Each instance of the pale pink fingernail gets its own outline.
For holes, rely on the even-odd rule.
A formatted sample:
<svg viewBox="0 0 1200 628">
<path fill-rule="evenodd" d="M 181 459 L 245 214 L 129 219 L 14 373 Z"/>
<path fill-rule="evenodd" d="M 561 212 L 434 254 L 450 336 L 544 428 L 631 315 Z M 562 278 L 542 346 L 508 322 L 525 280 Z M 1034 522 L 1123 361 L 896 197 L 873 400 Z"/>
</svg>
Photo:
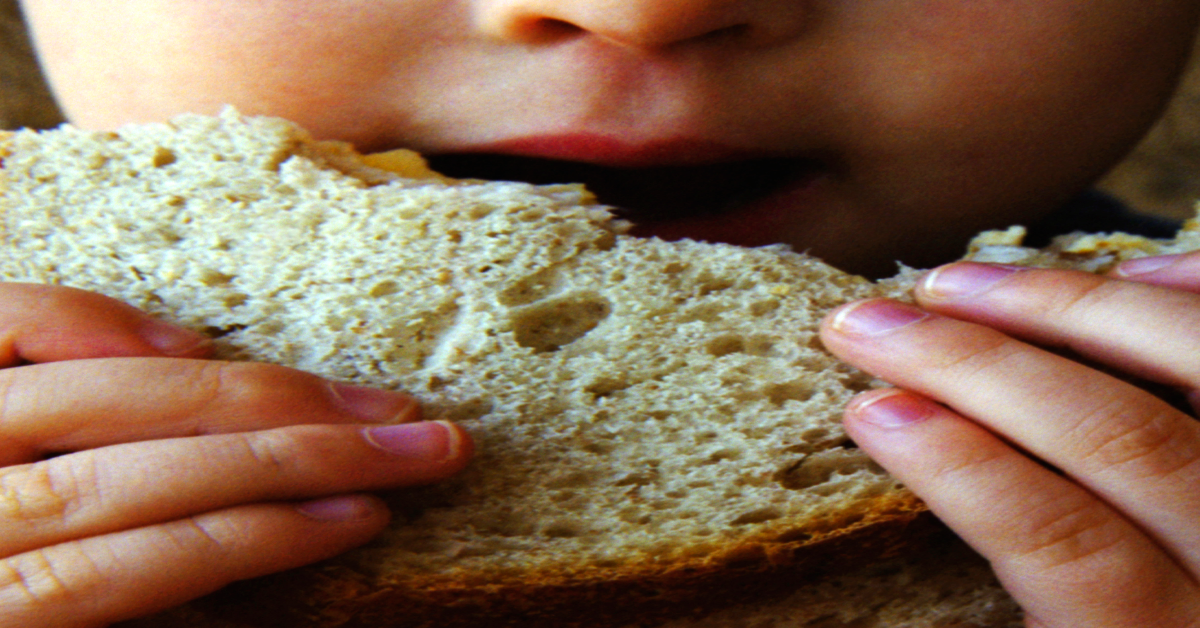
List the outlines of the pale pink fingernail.
<svg viewBox="0 0 1200 628">
<path fill-rule="evenodd" d="M 151 318 L 139 331 L 139 335 L 148 343 L 166 356 L 182 356 L 191 354 L 212 343 L 211 339 L 201 333 L 163 321 Z"/>
<path fill-rule="evenodd" d="M 371 517 L 376 511 L 375 501 L 365 496 L 359 495 L 344 495 L 320 499 L 302 503 L 296 505 L 296 509 L 304 515 L 314 519 L 323 520 L 346 520 L 363 519 Z"/>
<path fill-rule="evenodd" d="M 1186 254 L 1173 254 L 1167 255 L 1139 258 L 1123 262 L 1113 269 L 1113 273 L 1118 276 L 1125 277 L 1129 277 L 1146 274 L 1169 267 L 1179 261 Z"/>
<path fill-rule="evenodd" d="M 378 448 L 395 455 L 414 460 L 440 462 L 457 457 L 461 444 L 457 429 L 452 424 L 442 421 L 431 421 L 427 422 L 410 423 L 365 429 L 365 436 L 370 443 Z"/>
<path fill-rule="evenodd" d="M 872 336 L 891 331 L 928 318 L 929 314 L 919 308 L 888 299 L 874 299 L 856 303 L 844 308 L 837 313 L 831 324 L 833 328 L 844 333 Z"/>
<path fill-rule="evenodd" d="M 420 408 L 412 397 L 401 393 L 379 389 L 340 383 L 331 382 L 330 387 L 337 403 L 348 411 L 369 422 L 397 422 L 411 419 Z"/>
<path fill-rule="evenodd" d="M 1022 267 L 1006 265 L 963 262 L 940 267 L 927 274 L 922 283 L 922 289 L 926 295 L 942 298 L 965 297 L 980 293 L 1007 277 L 1026 269 Z"/>
<path fill-rule="evenodd" d="M 860 420 L 879 427 L 891 429 L 906 427 L 923 421 L 933 416 L 938 406 L 927 400 L 895 389 L 891 389 L 872 396 L 857 398 L 847 409 L 847 413 Z"/>
</svg>

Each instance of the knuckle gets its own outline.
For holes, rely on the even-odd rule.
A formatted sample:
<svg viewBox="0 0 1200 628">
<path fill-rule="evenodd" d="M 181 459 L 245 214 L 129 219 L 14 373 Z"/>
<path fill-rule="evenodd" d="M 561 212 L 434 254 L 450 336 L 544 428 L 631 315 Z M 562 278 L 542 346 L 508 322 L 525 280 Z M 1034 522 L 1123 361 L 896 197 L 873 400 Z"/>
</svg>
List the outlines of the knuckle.
<svg viewBox="0 0 1200 628">
<path fill-rule="evenodd" d="M 337 449 L 338 438 L 333 429 L 325 426 L 311 425 L 239 434 L 235 436 L 245 455 L 253 466 L 266 469 L 272 476 L 280 478 L 306 474 L 310 471 L 309 467 L 317 464 L 333 451 Z"/>
<path fill-rule="evenodd" d="M 193 548 L 202 547 L 207 552 L 213 552 L 219 555 L 227 553 L 231 544 L 229 539 L 237 536 L 231 526 L 222 519 L 213 517 L 202 518 L 197 516 L 193 516 L 181 521 L 179 527 L 172 531 L 175 542 L 179 545 Z"/>
<path fill-rule="evenodd" d="M 204 556 L 206 562 L 212 565 L 218 565 L 234 559 L 244 547 L 253 543 L 253 531 L 239 525 L 236 520 L 218 513 L 211 513 L 184 518 L 159 528 L 158 532 L 163 535 L 163 541 L 172 547 L 171 552 L 185 555 Z"/>
<path fill-rule="evenodd" d="M 61 473 L 62 466 L 49 461 L 0 469 L 0 517 L 7 521 L 28 522 L 60 517 L 66 513 L 69 506 L 79 498 L 79 484 L 70 473 Z"/>
<path fill-rule="evenodd" d="M 43 453 L 42 444 L 29 436 L 30 428 L 37 426 L 29 420 L 46 413 L 46 405 L 53 405 L 53 386 L 46 387 L 44 380 L 45 371 L 34 368 L 0 369 L 0 464 L 14 464 L 38 459 Z"/>
<path fill-rule="evenodd" d="M 17 393 L 23 388 L 16 383 L 20 376 L 14 375 L 19 371 L 11 370 L 0 371 L 0 428 L 7 428 L 15 422 L 20 410 L 18 405 L 22 403 Z"/>
<path fill-rule="evenodd" d="M 1072 498 L 1048 500 L 1017 517 L 1017 533 L 1012 536 L 1019 543 L 1014 552 L 1024 560 L 1034 561 L 1039 569 L 1055 569 L 1082 565 L 1093 560 L 1102 563 L 1101 557 L 1128 540 L 1120 520 L 1108 512 L 1089 496 L 1082 495 Z"/>
<path fill-rule="evenodd" d="M 940 373 L 954 373 L 957 378 L 971 379 L 980 374 L 1004 367 L 1004 365 L 1020 358 L 1021 354 L 1017 349 L 1016 344 L 1012 339 L 997 332 L 989 333 L 985 330 L 983 335 L 979 336 L 970 343 L 955 344 L 941 359 L 931 365 Z"/>
<path fill-rule="evenodd" d="M 1053 282 L 1044 293 L 1051 297 L 1040 304 L 1040 315 L 1061 318 L 1073 318 L 1079 315 L 1086 316 L 1095 311 L 1097 306 L 1117 295 L 1117 284 L 1100 276 L 1088 273 L 1068 271 L 1072 278 L 1071 282 L 1061 281 L 1062 271 L 1043 274 L 1047 281 Z"/>
<path fill-rule="evenodd" d="M 1184 419 L 1171 409 L 1157 407 L 1148 411 L 1142 404 L 1118 398 L 1083 417 L 1066 436 L 1069 442 L 1075 442 L 1080 450 L 1080 458 L 1099 469 L 1119 468 L 1140 478 L 1161 478 L 1171 476 L 1200 464 L 1200 435 L 1192 422 Z"/>
<path fill-rule="evenodd" d="M 201 406 L 223 406 L 236 408 L 239 412 L 262 416 L 270 416 L 293 412 L 299 404 L 309 408 L 324 401 L 316 382 L 322 381 L 314 376 L 280 366 L 253 362 L 211 361 L 198 363 L 199 370 L 195 384 Z"/>
<path fill-rule="evenodd" d="M 247 433 L 235 435 L 236 441 L 246 457 L 255 468 L 265 468 L 273 475 L 284 475 L 291 467 L 292 454 L 288 453 L 292 450 L 291 439 L 276 430 L 267 432 Z"/>
<path fill-rule="evenodd" d="M 942 459 L 938 465 L 931 469 L 931 476 L 937 482 L 943 485 L 952 487 L 962 482 L 970 485 L 974 483 L 971 479 L 992 474 L 992 468 L 1003 466 L 1012 454 L 1001 448 L 981 447 L 964 449 L 958 456 Z"/>
<path fill-rule="evenodd" d="M 40 616 L 39 608 L 46 612 L 61 612 L 64 607 L 73 606 L 73 602 L 87 598 L 85 589 L 101 580 L 97 566 L 80 551 L 64 551 L 52 552 L 43 548 L 0 560 L 0 599 L 6 602 L 1 606 L 23 609 L 23 615 Z M 66 550 L 65 545 L 54 548 Z"/>
</svg>

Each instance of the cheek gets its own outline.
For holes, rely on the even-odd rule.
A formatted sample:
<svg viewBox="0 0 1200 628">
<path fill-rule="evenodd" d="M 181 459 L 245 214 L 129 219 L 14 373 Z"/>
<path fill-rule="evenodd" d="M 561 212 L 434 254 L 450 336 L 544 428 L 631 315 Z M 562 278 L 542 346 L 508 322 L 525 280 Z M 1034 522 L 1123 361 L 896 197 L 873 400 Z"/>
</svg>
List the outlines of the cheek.
<svg viewBox="0 0 1200 628">
<path fill-rule="evenodd" d="M 843 54 L 829 62 L 838 64 L 842 114 L 846 120 L 848 160 L 897 187 L 882 192 L 921 203 L 940 196 L 946 203 L 963 202 L 982 194 L 995 196 L 998 202 L 1024 202 L 1028 199 L 1058 200 L 1098 175 L 1134 143 L 1156 116 L 1187 53 L 1196 10 L 1162 2 L 1132 8 L 1115 0 L 1027 0 L 956 2 L 939 0 L 883 2 L 869 2 L 877 11 L 864 10 L 855 15 L 865 23 L 846 31 L 858 36 L 843 42 Z"/>
<path fill-rule="evenodd" d="M 85 127 L 110 128 L 130 122 L 160 120 L 184 111 L 213 113 L 229 103 L 246 112 L 292 117 L 319 135 L 351 139 L 371 131 L 357 127 L 369 118 L 365 111 L 380 99 L 381 85 L 393 80 L 392 73 L 420 49 L 423 40 L 413 36 L 426 33 L 403 25 L 435 21 L 425 14 L 436 8 L 434 0 L 402 3 L 349 0 L 336 3 L 312 0 L 200 0 L 185 2 L 166 0 L 127 0 L 109 3 L 73 3 L 69 21 L 55 2 L 41 3 L 47 8 L 33 12 L 35 31 L 40 31 L 46 65 L 71 120 Z"/>
</svg>

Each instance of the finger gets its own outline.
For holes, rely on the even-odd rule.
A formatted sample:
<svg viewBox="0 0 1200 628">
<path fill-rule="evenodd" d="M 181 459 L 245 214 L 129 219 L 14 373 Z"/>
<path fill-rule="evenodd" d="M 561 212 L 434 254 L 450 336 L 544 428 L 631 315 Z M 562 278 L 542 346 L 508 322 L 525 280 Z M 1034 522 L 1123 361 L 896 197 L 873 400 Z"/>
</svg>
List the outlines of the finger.
<svg viewBox="0 0 1200 628">
<path fill-rule="evenodd" d="M 328 558 L 368 541 L 384 528 L 389 518 L 386 509 L 377 498 L 350 496 L 297 505 L 275 504 L 243 506 L 149 527 L 62 544 L 0 560 L 0 625 L 33 628 L 78 628 L 100 626 L 162 610 L 216 590 L 234 581 L 265 575 Z"/>
<path fill-rule="evenodd" d="M 0 475 L 0 556 L 8 556 L 63 542 L 135 528 L 237 505 L 423 484 L 443 479 L 462 469 L 472 453 L 471 439 L 456 426 L 441 421 L 384 426 L 308 425 L 264 431 L 156 441 L 90 450 L 28 465 L 6 468 Z"/>
<path fill-rule="evenodd" d="M 1113 268 L 1109 275 L 1117 278 L 1193 292 L 1200 293 L 1200 252 L 1192 253 L 1168 255 L 1140 258 L 1124 262 Z"/>
<path fill-rule="evenodd" d="M 1191 389 L 1200 386 L 1200 310 L 1200 295 L 1146 284 L 1114 280 L 1081 271 L 1038 270 L 966 262 L 944 266 L 928 274 L 915 292 L 922 307 L 958 318 L 966 318 L 1045 346 L 1062 346 L 1146 380 Z"/>
<path fill-rule="evenodd" d="M 1200 574 L 1200 549 L 1195 542 L 1195 523 L 1200 517 L 1200 496 L 1194 488 L 1200 484 L 1200 424 L 1145 391 L 1073 361 L 1023 343 L 989 327 L 947 318 L 883 298 L 855 303 L 837 310 L 824 326 L 822 340 L 836 355 L 894 384 L 942 402 L 1061 469 L 1127 515 L 1188 566 Z"/>
<path fill-rule="evenodd" d="M 1200 614 L 1200 595 L 1193 580 L 1132 524 L 1081 487 L 1030 460 L 988 431 L 934 402 L 909 392 L 891 389 L 870 392 L 853 401 L 846 411 L 846 431 L 859 446 L 927 502 L 931 510 L 990 561 L 1005 586 L 1037 624 L 1050 627 L 1140 628 L 1146 626 L 1184 626 Z"/>
<path fill-rule="evenodd" d="M 215 433 L 255 430 L 309 423 L 401 422 L 419 417 L 419 408 L 413 398 L 399 393 L 333 383 L 313 375 L 278 366 L 257 363 L 191 360 L 168 358 L 123 358 L 95 360 L 75 360 L 0 370 L 0 443 L 0 466 L 35 460 L 46 454 L 98 447 L 116 443 Z"/>
<path fill-rule="evenodd" d="M 94 293 L 66 287 L 34 284 L 0 283 L 0 368 L 28 362 L 45 362 L 102 357 L 149 356 L 205 357 L 211 353 L 211 341 L 201 334 L 156 319 L 126 304 Z"/>
</svg>

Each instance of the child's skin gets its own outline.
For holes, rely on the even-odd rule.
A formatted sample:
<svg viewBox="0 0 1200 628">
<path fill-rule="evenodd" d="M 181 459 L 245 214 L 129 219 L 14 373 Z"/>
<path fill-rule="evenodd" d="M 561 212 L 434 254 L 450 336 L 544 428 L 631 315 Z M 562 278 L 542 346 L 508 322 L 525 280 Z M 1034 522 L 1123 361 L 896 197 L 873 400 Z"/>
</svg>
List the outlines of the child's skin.
<svg viewBox="0 0 1200 628">
<path fill-rule="evenodd" d="M 756 244 L 781 240 L 853 270 L 886 275 L 894 259 L 927 266 L 953 259 L 976 230 L 1034 220 L 1082 189 L 1124 154 L 1157 116 L 1190 49 L 1200 12 L 1193 0 L 114 0 L 25 0 L 45 66 L 69 117 L 79 125 L 101 128 L 234 104 L 244 112 L 286 115 L 322 136 L 354 141 L 364 151 L 407 145 L 430 153 L 503 152 L 641 168 L 769 156 L 809 164 L 792 187 L 730 213 L 649 221 L 643 232 Z M 342 388 L 284 368 L 209 361 L 204 340 L 97 296 L 69 289 L 3 285 L 0 296 L 0 438 L 7 444 L 0 484 L 0 626 L 91 626 L 148 612 L 207 592 L 227 582 L 316 560 L 365 541 L 387 521 L 382 505 L 359 492 L 443 478 L 465 465 L 471 444 L 456 427 L 405 422 L 409 432 L 364 432 L 366 425 L 391 418 L 416 420 L 415 406 L 403 395 Z M 985 555 L 1038 627 L 1200 626 L 1200 430 L 1194 420 L 1132 386 L 1024 343 L 1069 347 L 1117 370 L 1193 392 L 1200 386 L 1200 256 L 1185 256 L 1162 267 L 1124 266 L 1108 277 L 958 263 L 932 274 L 917 292 L 919 308 L 881 300 L 850 304 L 827 320 L 822 339 L 839 356 L 898 385 L 852 402 L 845 419 L 855 441 L 927 500 L 936 513 Z"/>
</svg>

